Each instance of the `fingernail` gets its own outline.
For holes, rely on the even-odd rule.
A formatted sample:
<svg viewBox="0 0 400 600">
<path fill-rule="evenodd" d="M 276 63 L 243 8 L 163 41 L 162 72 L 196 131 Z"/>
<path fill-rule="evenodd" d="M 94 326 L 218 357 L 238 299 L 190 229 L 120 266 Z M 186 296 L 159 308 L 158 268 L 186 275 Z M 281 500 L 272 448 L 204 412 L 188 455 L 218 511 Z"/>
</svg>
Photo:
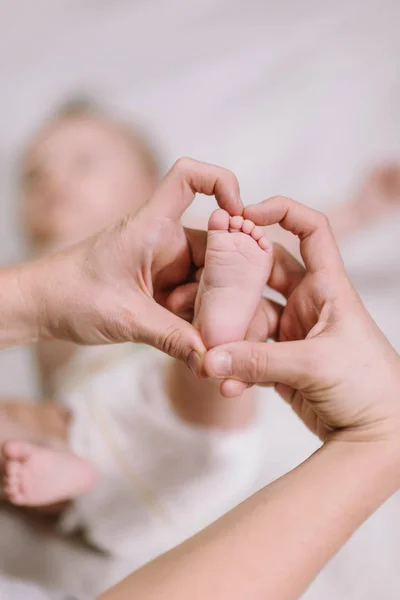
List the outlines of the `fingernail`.
<svg viewBox="0 0 400 600">
<path fill-rule="evenodd" d="M 194 350 L 192 350 L 188 358 L 188 363 L 187 361 L 188 366 L 191 370 L 196 376 L 200 375 L 201 365 L 201 359 L 197 352 Z"/>
<path fill-rule="evenodd" d="M 222 352 L 218 352 L 213 355 L 211 359 L 212 368 L 215 376 L 224 377 L 231 375 L 232 371 L 232 358 L 230 353 L 224 351 Z"/>
</svg>

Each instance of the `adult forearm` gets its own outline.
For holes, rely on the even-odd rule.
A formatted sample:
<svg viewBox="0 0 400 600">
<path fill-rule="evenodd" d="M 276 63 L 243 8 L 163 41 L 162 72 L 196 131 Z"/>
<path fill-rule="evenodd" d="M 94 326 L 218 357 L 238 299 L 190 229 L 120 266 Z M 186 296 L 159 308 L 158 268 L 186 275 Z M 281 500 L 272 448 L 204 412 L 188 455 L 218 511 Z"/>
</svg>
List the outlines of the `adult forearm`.
<svg viewBox="0 0 400 600">
<path fill-rule="evenodd" d="M 80 271 L 82 259 L 78 247 L 62 252 L 8 268 L 0 270 L 1 307 L 0 314 L 0 347 L 34 343 L 40 340 L 60 339 L 75 340 L 74 321 L 79 317 L 84 322 L 89 321 L 91 306 L 95 306 L 95 295 L 91 304 L 88 301 L 88 295 L 83 284 L 84 280 Z"/>
<path fill-rule="evenodd" d="M 0 270 L 1 309 L 0 314 L 0 347 L 4 348 L 10 346 L 36 342 L 39 337 L 39 310 L 38 299 L 34 290 L 34 268 L 30 265 L 23 265 Z"/>
<path fill-rule="evenodd" d="M 364 443 L 334 442 L 327 444 L 296 469 L 265 488 L 199 534 L 141 569 L 102 596 L 100 600 L 127 600 L 133 597 L 162 599 L 215 598 L 230 600 L 244 599 L 296 600 L 320 570 L 364 520 L 399 487 L 398 458 L 391 447 L 384 442 Z"/>
</svg>

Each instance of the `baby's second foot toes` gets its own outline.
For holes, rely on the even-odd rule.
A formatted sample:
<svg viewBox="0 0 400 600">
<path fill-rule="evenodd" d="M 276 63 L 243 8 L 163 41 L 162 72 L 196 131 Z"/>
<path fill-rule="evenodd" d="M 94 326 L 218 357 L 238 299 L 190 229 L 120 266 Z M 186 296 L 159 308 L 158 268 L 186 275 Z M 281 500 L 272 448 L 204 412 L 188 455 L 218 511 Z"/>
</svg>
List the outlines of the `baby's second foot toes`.
<svg viewBox="0 0 400 600">
<path fill-rule="evenodd" d="M 19 461 L 9 460 L 5 465 L 4 469 L 5 475 L 5 476 L 8 480 L 12 481 L 18 478 L 20 473 L 21 465 Z"/>
<path fill-rule="evenodd" d="M 17 504 L 20 502 L 21 494 L 21 465 L 20 461 L 16 460 L 7 460 L 3 468 L 4 473 L 3 482 L 3 491 L 7 499 L 12 503 Z"/>
<path fill-rule="evenodd" d="M 35 452 L 35 447 L 28 442 L 16 440 L 12 440 L 4 443 L 2 449 L 2 455 L 5 462 L 3 467 L 4 475 L 4 483 L 3 490 L 9 502 L 16 505 L 25 505 L 27 500 L 26 485 L 26 471 L 29 470 L 29 462 L 33 453 Z"/>
<path fill-rule="evenodd" d="M 21 461 L 25 460 L 29 457 L 31 449 L 31 445 L 22 441 L 12 440 L 13 441 L 8 441 L 3 444 L 2 454 L 5 459 L 10 461 Z"/>
<path fill-rule="evenodd" d="M 20 482 L 15 481 L 13 482 L 9 482 L 5 484 L 4 488 L 4 492 L 8 501 L 13 504 L 18 505 L 22 505 L 24 502 L 24 497 L 21 489 Z"/>
</svg>

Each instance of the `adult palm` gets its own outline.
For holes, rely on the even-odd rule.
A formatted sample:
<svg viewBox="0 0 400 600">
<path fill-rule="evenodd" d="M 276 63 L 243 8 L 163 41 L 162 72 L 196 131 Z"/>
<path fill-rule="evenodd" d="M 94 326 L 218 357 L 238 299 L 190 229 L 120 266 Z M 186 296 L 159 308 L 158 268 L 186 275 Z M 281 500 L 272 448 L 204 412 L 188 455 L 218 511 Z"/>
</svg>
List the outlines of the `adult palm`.
<svg viewBox="0 0 400 600">
<path fill-rule="evenodd" d="M 278 392 L 287 400 L 307 426 L 322 439 L 337 435 L 351 424 L 353 429 L 363 432 L 380 420 L 390 427 L 386 417 L 390 412 L 399 418 L 399 402 L 392 386 L 385 391 L 385 379 L 377 381 L 374 375 L 376 367 L 387 373 L 387 380 L 393 381 L 393 373 L 400 380 L 399 357 L 381 333 L 364 307 L 347 277 L 342 260 L 327 219 L 324 215 L 286 198 L 277 197 L 245 209 L 244 216 L 259 225 L 278 224 L 299 237 L 305 268 L 281 247 L 276 247 L 273 267 L 268 285 L 286 298 L 285 306 L 266 300 L 262 301 L 248 334 L 248 340 L 214 349 L 207 354 L 204 366 L 208 376 L 225 378 L 220 390 L 226 395 L 233 395 L 243 390 L 241 381 L 263 385 L 275 384 Z M 379 407 L 376 403 L 377 390 L 381 390 L 384 401 Z M 267 337 L 274 338 L 278 343 L 266 344 L 261 341 Z M 348 403 L 342 402 L 346 396 L 353 401 Z"/>
</svg>

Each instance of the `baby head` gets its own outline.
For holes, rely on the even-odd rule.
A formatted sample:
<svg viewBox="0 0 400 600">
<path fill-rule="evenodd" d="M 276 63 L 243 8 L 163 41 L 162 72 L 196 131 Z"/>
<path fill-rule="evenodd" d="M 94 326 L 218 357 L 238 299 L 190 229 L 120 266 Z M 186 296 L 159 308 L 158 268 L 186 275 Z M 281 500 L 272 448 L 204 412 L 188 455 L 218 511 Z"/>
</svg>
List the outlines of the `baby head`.
<svg viewBox="0 0 400 600">
<path fill-rule="evenodd" d="M 21 163 L 22 222 L 34 252 L 42 252 L 70 245 L 109 225 L 126 214 L 135 212 L 145 203 L 152 193 L 159 177 L 157 159 L 147 143 L 135 130 L 86 101 L 74 101 L 66 104 L 39 130 L 25 151 Z"/>
</svg>

